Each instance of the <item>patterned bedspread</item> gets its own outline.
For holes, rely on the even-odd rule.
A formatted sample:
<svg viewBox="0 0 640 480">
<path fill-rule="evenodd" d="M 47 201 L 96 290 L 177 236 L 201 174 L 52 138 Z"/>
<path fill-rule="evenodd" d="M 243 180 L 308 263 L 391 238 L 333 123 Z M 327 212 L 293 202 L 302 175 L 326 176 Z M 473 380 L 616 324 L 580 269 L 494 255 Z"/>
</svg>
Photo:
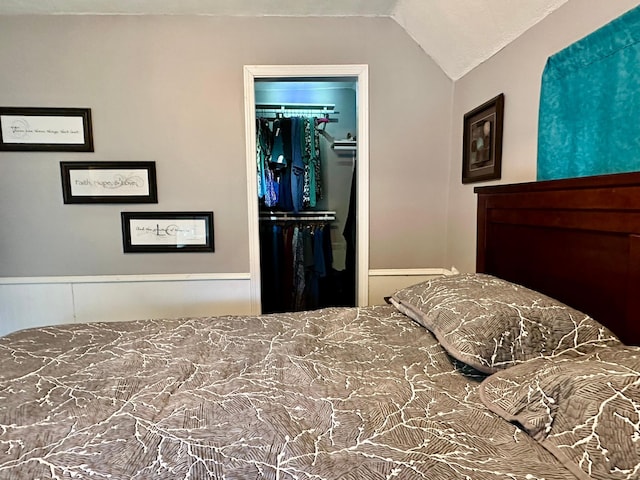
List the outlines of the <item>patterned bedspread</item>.
<svg viewBox="0 0 640 480">
<path fill-rule="evenodd" d="M 25 330 L 0 339 L 0 479 L 276 479 L 285 480 L 386 479 L 492 479 L 553 480 L 574 478 L 559 462 L 524 433 L 483 407 L 477 392 L 482 375 L 449 358 L 430 333 L 391 307 L 335 308 L 301 313 L 237 317 L 220 317 L 72 325 Z"/>
</svg>

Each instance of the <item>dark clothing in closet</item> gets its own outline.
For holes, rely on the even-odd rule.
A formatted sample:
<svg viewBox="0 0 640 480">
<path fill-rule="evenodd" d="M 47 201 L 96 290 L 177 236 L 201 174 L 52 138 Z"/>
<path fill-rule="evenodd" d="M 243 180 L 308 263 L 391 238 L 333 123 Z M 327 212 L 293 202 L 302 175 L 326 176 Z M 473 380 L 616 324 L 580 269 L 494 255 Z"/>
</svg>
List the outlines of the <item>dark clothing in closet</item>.
<svg viewBox="0 0 640 480">
<path fill-rule="evenodd" d="M 318 199 L 322 198 L 321 172 L 319 142 L 319 133 L 315 127 L 317 119 L 313 117 L 285 117 L 273 119 L 273 126 L 269 129 L 269 121 L 262 118 L 257 119 L 257 138 L 258 156 L 257 160 L 258 178 L 258 196 L 262 205 L 270 209 L 296 212 L 315 207 Z"/>
<path fill-rule="evenodd" d="M 354 166 L 352 178 L 348 212 L 343 233 L 346 243 L 345 272 L 347 284 L 351 286 L 351 290 L 347 294 L 355 304 L 356 262 L 356 208 L 357 196 L 356 187 L 357 181 L 356 169 Z"/>
<path fill-rule="evenodd" d="M 263 313 L 297 311 L 332 306 L 332 296 L 323 291 L 329 285 L 321 282 L 328 273 L 327 264 L 332 260 L 331 242 L 324 240 L 330 237 L 330 225 L 283 225 L 261 224 L 260 232 L 262 304 Z"/>
</svg>

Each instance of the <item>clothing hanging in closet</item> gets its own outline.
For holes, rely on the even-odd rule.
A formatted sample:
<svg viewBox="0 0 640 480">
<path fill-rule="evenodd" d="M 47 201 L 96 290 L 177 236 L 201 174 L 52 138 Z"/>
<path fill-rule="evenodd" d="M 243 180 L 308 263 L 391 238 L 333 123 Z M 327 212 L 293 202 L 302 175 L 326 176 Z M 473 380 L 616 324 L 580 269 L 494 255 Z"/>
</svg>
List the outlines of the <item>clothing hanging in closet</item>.
<svg viewBox="0 0 640 480">
<path fill-rule="evenodd" d="M 321 170 L 319 133 L 316 127 L 319 119 L 313 117 L 280 117 L 274 119 L 271 127 L 268 119 L 256 118 L 257 171 L 258 181 L 258 195 L 261 207 L 297 212 L 315 207 L 322 194 Z"/>
<path fill-rule="evenodd" d="M 318 308 L 328 306 L 329 300 L 325 291 L 323 280 L 331 270 L 333 260 L 329 224 L 285 224 L 262 222 L 260 228 L 262 308 L 263 313 L 298 311 Z"/>
</svg>

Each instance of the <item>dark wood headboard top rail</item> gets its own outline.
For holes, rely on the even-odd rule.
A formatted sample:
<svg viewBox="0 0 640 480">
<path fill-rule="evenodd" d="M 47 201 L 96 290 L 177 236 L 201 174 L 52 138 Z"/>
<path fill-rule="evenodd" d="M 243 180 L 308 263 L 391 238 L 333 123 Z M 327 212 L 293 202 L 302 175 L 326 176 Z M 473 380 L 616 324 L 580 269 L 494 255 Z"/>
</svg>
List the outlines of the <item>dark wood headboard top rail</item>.
<svg viewBox="0 0 640 480">
<path fill-rule="evenodd" d="M 543 292 L 589 314 L 613 330 L 627 343 L 640 344 L 640 172 L 561 180 L 481 187 L 475 187 L 478 199 L 477 252 L 476 271 L 492 274 Z"/>
<path fill-rule="evenodd" d="M 585 177 L 542 181 L 526 182 L 514 184 L 482 186 L 474 189 L 476 193 L 480 192 L 487 193 L 505 193 L 527 191 L 531 192 L 552 191 L 564 191 L 586 189 L 595 189 L 611 187 L 615 188 L 626 187 L 636 187 L 640 186 L 640 172 L 613 174 Z"/>
</svg>

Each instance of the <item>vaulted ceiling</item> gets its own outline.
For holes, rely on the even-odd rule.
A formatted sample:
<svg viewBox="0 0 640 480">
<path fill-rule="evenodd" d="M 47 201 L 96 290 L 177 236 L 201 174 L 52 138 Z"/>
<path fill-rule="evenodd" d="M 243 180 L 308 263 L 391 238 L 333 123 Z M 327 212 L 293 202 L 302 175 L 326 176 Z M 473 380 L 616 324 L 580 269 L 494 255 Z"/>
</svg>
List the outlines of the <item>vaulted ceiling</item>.
<svg viewBox="0 0 640 480">
<path fill-rule="evenodd" d="M 0 5 L 0 15 L 31 14 L 175 14 L 234 16 L 371 16 L 390 17 L 400 25 L 442 69 L 454 81 L 490 57 L 568 0 L 315 0 L 1 0 Z"/>
</svg>

